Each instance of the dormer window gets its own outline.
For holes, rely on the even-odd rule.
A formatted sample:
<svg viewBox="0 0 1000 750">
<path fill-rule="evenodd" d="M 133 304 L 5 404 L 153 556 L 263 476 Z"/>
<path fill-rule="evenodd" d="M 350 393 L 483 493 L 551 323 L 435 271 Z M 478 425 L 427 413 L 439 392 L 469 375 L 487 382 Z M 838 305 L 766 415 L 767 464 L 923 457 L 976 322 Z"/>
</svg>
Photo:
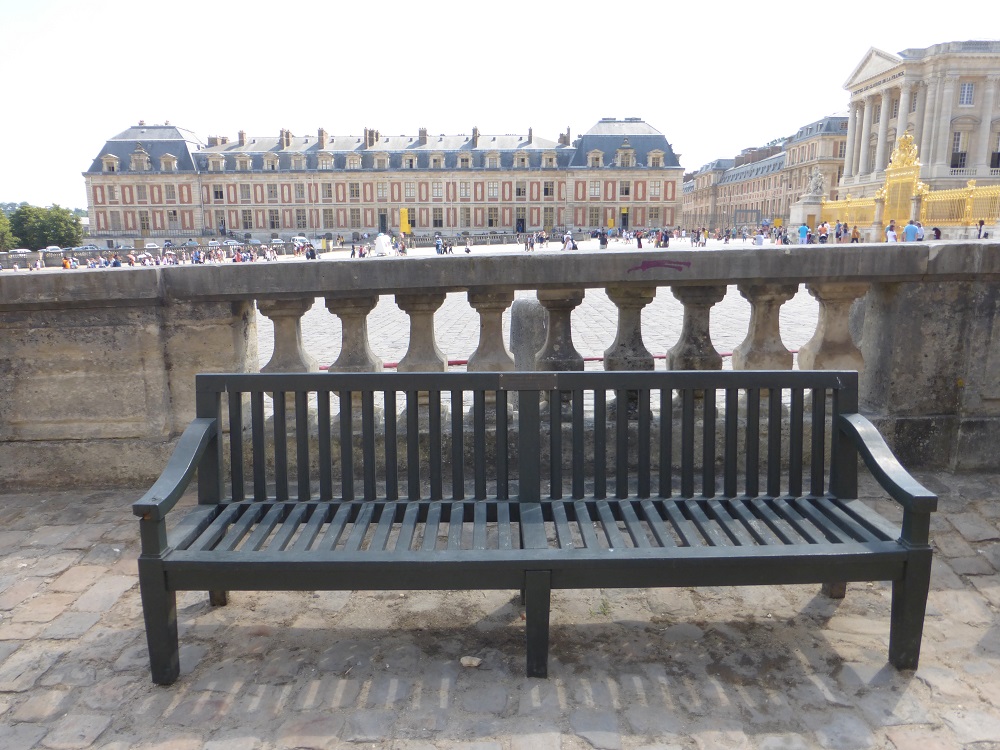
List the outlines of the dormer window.
<svg viewBox="0 0 1000 750">
<path fill-rule="evenodd" d="M 107 155 L 102 158 L 103 171 L 106 173 L 115 173 L 120 171 L 119 157 L 112 155 Z"/>
<path fill-rule="evenodd" d="M 416 158 L 412 156 L 405 156 L 402 161 L 402 168 L 407 169 L 416 169 Z"/>
<path fill-rule="evenodd" d="M 467 156 L 461 156 L 459 159 L 459 167 L 463 169 L 471 168 L 472 162 L 471 157 Z"/>
<path fill-rule="evenodd" d="M 305 170 L 305 156 L 294 156 L 292 159 L 292 168 L 295 170 Z"/>
<path fill-rule="evenodd" d="M 239 157 L 237 160 L 237 170 L 242 171 L 251 171 L 251 159 L 248 157 Z"/>
<path fill-rule="evenodd" d="M 210 172 L 222 172 L 224 169 L 224 157 L 209 157 L 208 168 Z"/>
<path fill-rule="evenodd" d="M 347 157 L 346 169 L 351 170 L 361 170 L 361 157 L 354 155 Z"/>
<path fill-rule="evenodd" d="M 160 170 L 163 172 L 175 172 L 177 169 L 177 158 L 171 154 L 166 154 L 160 158 Z"/>
<path fill-rule="evenodd" d="M 318 156 L 318 170 L 333 170 L 333 157 L 329 154 L 323 153 Z"/>
<path fill-rule="evenodd" d="M 488 169 L 499 169 L 500 165 L 500 155 L 496 153 L 492 153 L 487 155 L 486 161 L 486 165 Z"/>
<path fill-rule="evenodd" d="M 654 168 L 659 168 L 664 166 L 664 153 L 661 151 L 656 150 L 649 152 L 647 158 L 649 167 Z"/>
<path fill-rule="evenodd" d="M 599 150 L 594 150 L 588 153 L 588 165 L 592 168 L 600 168 L 604 166 L 603 160 L 604 156 L 603 152 Z"/>
<path fill-rule="evenodd" d="M 444 166 L 444 156 L 441 154 L 436 154 L 431 156 L 430 163 L 430 167 L 433 169 L 442 169 Z"/>
<path fill-rule="evenodd" d="M 543 155 L 542 164 L 543 168 L 555 168 L 557 163 L 555 154 L 551 153 L 546 153 L 548 154 Z"/>
<path fill-rule="evenodd" d="M 385 156 L 378 156 L 375 163 L 377 169 L 383 170 L 388 169 L 388 158 Z"/>
<path fill-rule="evenodd" d="M 141 145 L 138 145 L 135 152 L 131 155 L 130 164 L 130 169 L 133 171 L 151 171 L 151 165 L 148 153 L 143 150 Z"/>
<path fill-rule="evenodd" d="M 279 162 L 278 157 L 274 155 L 268 155 L 264 157 L 264 169 L 267 171 L 278 171 Z"/>
<path fill-rule="evenodd" d="M 520 168 L 528 168 L 529 162 L 527 155 L 521 154 L 516 157 L 515 162 L 515 167 Z"/>
</svg>

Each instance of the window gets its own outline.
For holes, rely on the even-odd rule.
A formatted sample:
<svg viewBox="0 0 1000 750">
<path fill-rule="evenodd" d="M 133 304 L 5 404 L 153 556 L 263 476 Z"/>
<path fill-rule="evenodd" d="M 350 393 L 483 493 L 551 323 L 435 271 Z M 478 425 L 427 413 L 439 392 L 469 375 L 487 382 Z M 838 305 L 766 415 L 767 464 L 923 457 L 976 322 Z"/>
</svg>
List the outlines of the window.
<svg viewBox="0 0 1000 750">
<path fill-rule="evenodd" d="M 471 225 L 471 208 L 466 206 L 460 208 L 460 228 L 469 228 Z"/>
<path fill-rule="evenodd" d="M 464 181 L 459 183 L 459 198 L 470 198 L 471 194 L 471 182 Z"/>
<path fill-rule="evenodd" d="M 515 167 L 520 168 L 528 168 L 528 160 L 527 156 L 523 155 L 519 155 L 515 162 Z"/>
<path fill-rule="evenodd" d="M 271 230 L 276 230 L 280 228 L 280 217 L 278 209 L 268 209 L 268 225 Z"/>
<path fill-rule="evenodd" d="M 500 161 L 499 156 L 489 156 L 487 159 L 487 168 L 492 169 L 497 169 L 500 165 Z"/>
<path fill-rule="evenodd" d="M 968 133 L 957 131 L 953 133 L 953 144 L 950 168 L 955 169 L 962 169 L 966 167 L 967 157 Z"/>
<path fill-rule="evenodd" d="M 332 228 L 334 225 L 334 210 L 331 208 L 324 208 L 322 212 L 322 219 L 324 228 Z"/>
<path fill-rule="evenodd" d="M 620 181 L 619 186 L 619 193 L 620 197 L 625 198 L 630 197 L 631 187 L 631 181 Z"/>
<path fill-rule="evenodd" d="M 267 184 L 267 200 L 278 200 L 278 186 L 275 184 Z"/>
<path fill-rule="evenodd" d="M 405 182 L 404 185 L 404 197 L 407 199 L 411 199 L 415 198 L 416 194 L 416 182 Z"/>
<path fill-rule="evenodd" d="M 360 157 L 354 156 L 350 156 L 347 160 L 346 168 L 349 170 L 357 170 L 361 169 L 361 161 Z"/>
<path fill-rule="evenodd" d="M 661 181 L 657 180 L 649 182 L 649 194 L 651 198 L 659 199 L 661 196 Z"/>
<path fill-rule="evenodd" d="M 329 155 L 323 154 L 318 157 L 318 170 L 333 170 L 333 158 Z"/>
<path fill-rule="evenodd" d="M 355 229 L 361 228 L 361 208 L 351 208 L 349 216 L 350 216 L 349 220 L 350 228 Z"/>
<path fill-rule="evenodd" d="M 416 157 L 404 157 L 402 167 L 405 169 L 416 169 Z M 411 224 L 412 227 L 412 221 Z"/>
<path fill-rule="evenodd" d="M 321 194 L 323 199 L 333 199 L 333 188 L 332 183 L 327 182 L 321 184 Z"/>
<path fill-rule="evenodd" d="M 543 197 L 552 197 L 555 195 L 554 182 L 552 181 L 544 181 L 543 184 Z"/>
<path fill-rule="evenodd" d="M 278 157 L 265 157 L 264 169 L 270 171 L 278 171 Z"/>
<path fill-rule="evenodd" d="M 209 160 L 209 171 L 214 172 L 222 172 L 223 170 L 224 160 L 220 158 L 218 159 L 213 158 Z"/>
<path fill-rule="evenodd" d="M 145 210 L 139 210 L 139 224 L 140 232 L 144 234 L 150 232 L 150 225 L 149 212 Z"/>
<path fill-rule="evenodd" d="M 384 170 L 388 168 L 388 158 L 384 156 L 379 156 L 376 160 L 375 165 L 377 169 Z"/>
<path fill-rule="evenodd" d="M 305 158 L 301 156 L 295 156 L 292 160 L 292 168 L 296 170 L 305 170 Z"/>
<path fill-rule="evenodd" d="M 250 158 L 242 157 L 237 160 L 237 169 L 240 171 L 249 171 L 251 168 L 251 163 Z"/>
<path fill-rule="evenodd" d="M 494 206 L 487 209 L 487 226 L 490 228 L 495 228 L 499 227 L 499 208 Z"/>
<path fill-rule="evenodd" d="M 305 209 L 296 209 L 295 215 L 296 221 L 296 229 L 307 229 L 307 218 Z"/>
<path fill-rule="evenodd" d="M 432 222 L 434 228 L 443 228 L 444 225 L 443 220 L 443 208 L 435 207 L 433 210 Z"/>
<path fill-rule="evenodd" d="M 991 169 L 1000 169 L 1000 134 L 993 134 L 993 144 L 990 165 Z"/>
<path fill-rule="evenodd" d="M 899 114 L 899 99 L 893 99 L 891 105 L 891 113 L 890 118 L 893 119 L 897 118 Z"/>
<path fill-rule="evenodd" d="M 655 155 L 650 157 L 649 166 L 654 168 L 658 168 L 663 166 L 663 157 L 659 155 Z"/>
<path fill-rule="evenodd" d="M 294 196 L 296 200 L 305 200 L 305 185 L 300 183 L 294 184 Z"/>
<path fill-rule="evenodd" d="M 432 169 L 439 169 L 443 168 L 444 161 L 442 156 L 435 156 L 431 158 L 430 165 Z"/>
<path fill-rule="evenodd" d="M 594 198 L 599 198 L 601 194 L 601 185 L 599 180 L 591 180 L 589 183 L 589 197 Z"/>
<path fill-rule="evenodd" d="M 634 167 L 634 156 L 632 152 L 619 152 L 618 157 L 618 166 L 623 167 Z"/>
<path fill-rule="evenodd" d="M 136 186 L 136 196 L 137 200 L 142 201 L 148 200 L 148 195 L 147 186 L 141 184 Z"/>
<path fill-rule="evenodd" d="M 432 197 L 439 199 L 443 197 L 443 182 L 432 182 Z"/>
<path fill-rule="evenodd" d="M 525 181 L 517 181 L 515 184 L 515 198 L 525 198 L 527 193 Z"/>
<path fill-rule="evenodd" d="M 648 208 L 648 222 L 649 226 L 654 227 L 659 226 L 660 222 L 660 210 L 659 206 L 654 208 Z"/>
<path fill-rule="evenodd" d="M 106 187 L 107 192 L 107 196 L 109 201 L 118 201 L 117 187 L 113 185 L 110 185 Z"/>
<path fill-rule="evenodd" d="M 176 231 L 178 228 L 178 212 L 175 210 L 168 210 L 166 214 L 168 229 L 171 231 Z"/>
<path fill-rule="evenodd" d="M 122 227 L 121 223 L 121 219 L 120 212 L 116 211 L 110 211 L 110 225 L 112 230 L 116 231 L 120 231 Z"/>
<path fill-rule="evenodd" d="M 471 158 L 467 156 L 462 156 L 459 160 L 459 167 L 464 169 L 471 168 Z"/>
<path fill-rule="evenodd" d="M 554 225 L 554 207 L 545 207 L 543 210 L 543 225 L 546 230 L 551 230 Z"/>
<path fill-rule="evenodd" d="M 974 88 L 975 84 L 970 82 L 962 83 L 960 85 L 959 106 L 974 106 Z"/>
<path fill-rule="evenodd" d="M 359 199 L 361 196 L 361 190 L 359 182 L 350 182 L 348 185 L 350 199 Z"/>
<path fill-rule="evenodd" d="M 601 224 L 601 208 L 596 206 L 589 207 L 589 226 L 594 227 L 599 227 Z"/>
<path fill-rule="evenodd" d="M 253 228 L 253 213 L 252 209 L 243 209 L 241 212 L 241 221 L 242 229 L 249 230 Z"/>
<path fill-rule="evenodd" d="M 918 103 L 916 94 L 910 99 L 909 111 L 911 114 L 916 112 Z M 844 125 L 844 129 L 846 129 L 846 122 Z"/>
<path fill-rule="evenodd" d="M 131 167 L 132 171 L 150 171 L 151 168 L 149 156 L 144 152 L 131 154 Z M 221 171 L 221 167 L 217 171 Z"/>
<path fill-rule="evenodd" d="M 240 201 L 251 201 L 251 185 L 247 183 L 241 183 L 240 186 Z"/>
<path fill-rule="evenodd" d="M 409 223 L 412 229 L 417 227 L 417 209 L 413 207 L 408 208 Z"/>
<path fill-rule="evenodd" d="M 556 165 L 556 161 L 555 157 L 550 155 L 546 155 L 543 159 L 543 168 L 554 168 Z"/>
<path fill-rule="evenodd" d="M 589 166 L 592 168 L 600 168 L 602 165 L 602 157 L 599 153 L 595 153 L 590 155 L 589 160 Z"/>
<path fill-rule="evenodd" d="M 160 158 L 161 171 L 166 172 L 175 172 L 177 168 L 177 162 L 176 157 L 168 154 Z"/>
<path fill-rule="evenodd" d="M 878 124 L 880 122 L 880 118 L 881 108 L 879 107 L 872 107 L 872 125 Z"/>
<path fill-rule="evenodd" d="M 176 200 L 176 190 L 175 185 L 169 184 L 164 187 L 166 201 L 167 200 Z"/>
<path fill-rule="evenodd" d="M 846 158 L 846 141 L 839 141 L 837 145 L 837 154 L 838 158 Z"/>
<path fill-rule="evenodd" d="M 222 185 L 212 185 L 213 199 L 218 202 L 224 201 L 224 189 Z"/>
<path fill-rule="evenodd" d="M 495 199 L 499 197 L 499 181 L 489 181 L 487 184 L 487 197 L 491 199 Z"/>
<path fill-rule="evenodd" d="M 381 182 L 376 184 L 376 191 L 377 199 L 384 200 L 388 198 L 388 183 Z"/>
<path fill-rule="evenodd" d="M 119 172 L 119 161 L 117 157 L 111 156 L 107 156 L 103 158 L 103 171 L 110 173 Z"/>
</svg>

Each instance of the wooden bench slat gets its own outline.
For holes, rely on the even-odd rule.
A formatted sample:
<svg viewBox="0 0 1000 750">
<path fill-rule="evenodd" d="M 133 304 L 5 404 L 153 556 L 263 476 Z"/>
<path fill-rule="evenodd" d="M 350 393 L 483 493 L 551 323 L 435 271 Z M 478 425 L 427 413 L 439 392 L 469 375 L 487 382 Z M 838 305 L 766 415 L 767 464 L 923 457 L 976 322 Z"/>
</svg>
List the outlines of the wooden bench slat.
<svg viewBox="0 0 1000 750">
<path fill-rule="evenodd" d="M 398 507 L 396 503 L 386 503 L 381 505 L 377 526 L 370 543 L 369 548 L 377 551 L 381 551 L 386 549 L 389 537 L 395 524 L 396 512 Z"/>
<path fill-rule="evenodd" d="M 639 547 L 648 547 L 652 546 L 641 522 L 637 516 L 633 508 L 631 503 L 626 501 L 619 503 L 619 507 L 628 532 L 634 546 Z"/>
<path fill-rule="evenodd" d="M 311 548 L 321 529 L 326 520 L 326 506 L 310 505 L 310 512 L 308 520 L 302 527 L 299 535 L 294 542 L 288 549 L 293 552 L 305 552 Z"/>
<path fill-rule="evenodd" d="M 497 507 L 498 545 L 500 550 L 509 550 L 513 549 L 513 537 L 510 510 L 510 502 L 498 502 Z"/>
<path fill-rule="evenodd" d="M 826 536 L 822 529 L 817 529 L 792 506 L 786 497 L 774 498 L 773 507 L 779 515 L 791 525 L 799 535 L 812 545 L 825 540 Z"/>
<path fill-rule="evenodd" d="M 359 507 L 357 514 L 354 518 L 352 528 L 344 547 L 346 551 L 356 551 L 360 549 L 369 529 L 375 508 L 374 502 L 356 503 L 354 507 Z"/>
<path fill-rule="evenodd" d="M 264 511 L 264 507 L 260 504 L 252 504 L 243 506 L 243 511 L 238 519 L 231 524 L 225 535 L 218 543 L 214 545 L 214 549 L 219 549 L 232 551 L 242 542 L 255 522 L 260 518 Z"/>
<path fill-rule="evenodd" d="M 695 499 L 684 502 L 694 524 L 711 546 L 733 546 L 733 542 L 716 520 L 709 518 L 702 508 L 699 500 Z"/>
<path fill-rule="evenodd" d="M 800 534 L 785 518 L 778 514 L 772 505 L 773 499 L 766 498 L 747 498 L 747 505 L 755 514 L 765 522 L 770 530 L 780 539 L 783 544 L 807 544 L 811 541 Z"/>
<path fill-rule="evenodd" d="M 728 503 L 724 503 L 714 497 L 705 504 L 709 515 L 719 523 L 720 527 L 729 537 L 736 546 L 754 546 L 760 543 L 743 526 L 741 519 L 730 512 L 728 508 Z"/>
<path fill-rule="evenodd" d="M 415 502 L 406 504 L 403 520 L 400 525 L 399 532 L 394 549 L 401 551 L 408 551 L 411 547 L 420 511 L 420 504 Z"/>
<path fill-rule="evenodd" d="M 728 504 L 729 511 L 742 522 L 744 526 L 757 544 L 768 546 L 782 545 L 786 543 L 776 535 L 766 523 L 760 519 L 749 509 L 745 500 L 734 498 Z"/>
<path fill-rule="evenodd" d="M 883 536 L 863 518 L 857 515 L 842 501 L 836 498 L 828 498 L 827 500 L 816 505 L 817 509 L 826 516 L 849 536 L 853 540 L 863 542 L 883 541 Z"/>
<path fill-rule="evenodd" d="M 686 518 L 680 509 L 680 504 L 686 502 L 682 499 L 664 501 L 662 508 L 674 527 L 676 535 L 682 542 L 681 546 L 701 547 L 706 545 L 704 539 L 694 524 Z"/>
<path fill-rule="evenodd" d="M 241 510 L 242 505 L 233 503 L 226 506 L 212 522 L 209 526 L 190 547 L 191 550 L 197 551 L 210 550 L 214 548 L 219 540 L 225 535 L 229 525 Z"/>
<path fill-rule="evenodd" d="M 649 499 L 645 499 L 640 504 L 644 517 L 660 547 L 672 547 L 677 545 L 673 535 L 668 528 L 659 512 L 658 508 L 662 506 L 662 502 L 655 502 Z"/>
<path fill-rule="evenodd" d="M 488 513 L 489 507 L 487 503 L 483 501 L 478 501 L 473 503 L 473 537 L 472 548 L 478 550 L 484 550 L 487 548 L 489 528 L 488 521 Z"/>
<path fill-rule="evenodd" d="M 585 547 L 592 550 L 599 548 L 599 542 L 594 527 L 594 523 L 590 511 L 591 504 L 585 501 L 575 501 L 573 505 L 575 518 L 582 538 L 584 542 Z"/>
<path fill-rule="evenodd" d="M 843 543 L 854 541 L 850 534 L 841 529 L 835 521 L 824 514 L 816 507 L 816 499 L 789 498 L 788 502 L 803 518 L 807 520 L 822 533 L 827 541 Z"/>
<path fill-rule="evenodd" d="M 566 510 L 566 504 L 562 502 L 553 502 L 552 507 L 553 520 L 556 531 L 557 544 L 560 549 L 567 549 L 574 548 L 575 545 Z"/>
<path fill-rule="evenodd" d="M 596 506 L 602 530 L 607 540 L 608 546 L 613 549 L 622 549 L 627 546 L 618 528 L 616 520 L 612 511 L 610 503 L 606 501 L 597 501 Z"/>
<path fill-rule="evenodd" d="M 447 549 L 452 550 L 457 550 L 462 549 L 462 540 L 464 528 L 464 504 L 461 502 L 444 503 L 448 511 L 448 540 Z"/>
<path fill-rule="evenodd" d="M 521 549 L 545 549 L 549 546 L 546 537 L 544 523 L 544 517 L 541 504 L 536 502 L 528 503 L 518 503 L 518 515 L 521 534 Z"/>
<path fill-rule="evenodd" d="M 333 517 L 330 521 L 324 534 L 317 548 L 321 550 L 332 550 L 337 547 L 344 532 L 351 513 L 351 504 L 344 502 L 335 503 L 336 510 Z"/>
<path fill-rule="evenodd" d="M 290 511 L 277 530 L 266 549 L 284 551 L 292 538 L 298 529 L 308 509 L 308 505 L 305 504 L 293 503 Z"/>
<path fill-rule="evenodd" d="M 423 537 L 421 546 L 421 550 L 426 551 L 436 549 L 438 532 L 442 515 L 442 503 L 439 501 L 434 501 L 429 504 L 426 520 L 423 531 Z"/>
</svg>

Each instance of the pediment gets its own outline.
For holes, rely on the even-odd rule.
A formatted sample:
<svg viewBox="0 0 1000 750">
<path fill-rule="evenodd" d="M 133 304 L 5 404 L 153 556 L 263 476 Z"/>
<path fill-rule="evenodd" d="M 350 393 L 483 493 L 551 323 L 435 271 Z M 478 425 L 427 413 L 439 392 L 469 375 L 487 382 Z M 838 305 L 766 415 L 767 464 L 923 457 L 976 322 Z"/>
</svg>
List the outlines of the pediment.
<svg viewBox="0 0 1000 750">
<path fill-rule="evenodd" d="M 902 63 L 902 59 L 897 56 L 872 47 L 852 73 L 844 85 L 844 89 L 851 90 L 867 80 L 874 78 L 896 67 Z"/>
</svg>

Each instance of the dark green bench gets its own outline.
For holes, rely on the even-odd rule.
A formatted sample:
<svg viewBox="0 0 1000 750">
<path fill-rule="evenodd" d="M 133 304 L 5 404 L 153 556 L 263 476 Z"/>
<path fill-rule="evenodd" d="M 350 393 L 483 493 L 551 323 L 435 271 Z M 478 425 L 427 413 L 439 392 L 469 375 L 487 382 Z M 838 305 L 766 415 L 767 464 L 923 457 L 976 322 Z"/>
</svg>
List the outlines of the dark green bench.
<svg viewBox="0 0 1000 750">
<path fill-rule="evenodd" d="M 930 573 L 929 521 L 937 498 L 904 472 L 870 422 L 858 413 L 856 372 L 688 372 L 201 375 L 197 377 L 197 417 L 183 434 L 162 476 L 132 508 L 141 519 L 140 582 L 153 682 L 169 685 L 179 676 L 176 590 L 208 590 L 212 604 L 225 604 L 230 590 L 520 590 L 526 608 L 527 675 L 547 675 L 550 589 L 671 587 L 821 583 L 830 596 L 842 596 L 847 581 L 892 581 L 889 662 L 903 670 L 917 667 Z M 902 506 L 902 524 L 891 523 L 857 500 L 858 452 L 885 491 Z M 198 504 L 167 530 L 166 518 L 197 472 Z"/>
</svg>

